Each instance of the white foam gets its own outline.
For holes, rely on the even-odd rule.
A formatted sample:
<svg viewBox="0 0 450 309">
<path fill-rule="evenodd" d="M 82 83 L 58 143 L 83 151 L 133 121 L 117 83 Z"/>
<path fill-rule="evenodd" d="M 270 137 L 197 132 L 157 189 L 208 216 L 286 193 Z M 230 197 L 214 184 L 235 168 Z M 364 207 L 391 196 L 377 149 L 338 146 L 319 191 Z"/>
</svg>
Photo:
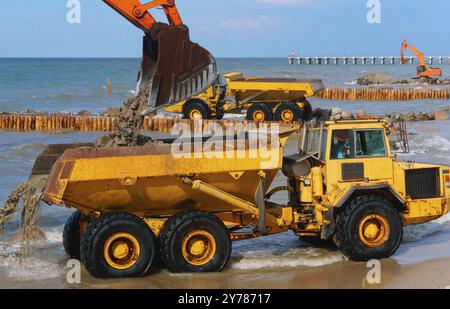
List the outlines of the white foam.
<svg viewBox="0 0 450 309">
<path fill-rule="evenodd" d="M 19 280 L 39 280 L 49 278 L 55 278 L 63 275 L 64 271 L 63 261 L 66 257 L 62 245 L 62 226 L 44 230 L 46 240 L 40 240 L 31 243 L 30 253 L 25 260 L 21 261 L 20 256 L 20 241 L 17 240 L 0 242 L 0 267 L 7 277 Z"/>
<path fill-rule="evenodd" d="M 307 243 L 303 242 L 296 236 L 289 232 L 240 242 L 233 244 L 233 255 L 231 261 L 231 268 L 239 270 L 250 270 L 270 268 L 284 268 L 304 266 L 309 267 L 318 267 L 342 261 L 344 258 L 340 252 L 333 249 L 310 247 Z"/>
<path fill-rule="evenodd" d="M 432 136 L 420 136 L 412 143 L 412 147 L 411 152 L 415 154 L 426 154 L 432 151 L 450 151 L 450 141 L 444 137 L 437 135 Z"/>
<path fill-rule="evenodd" d="M 345 260 L 340 252 L 336 251 L 334 252 L 318 248 L 296 248 L 298 249 L 293 249 L 279 256 L 267 251 L 250 251 L 245 254 L 247 255 L 235 263 L 232 263 L 231 267 L 240 270 L 251 270 L 269 268 L 297 267 L 302 266 L 313 267 L 317 267 L 331 264 Z"/>
<path fill-rule="evenodd" d="M 449 213 L 436 220 L 418 225 L 405 226 L 404 230 L 404 234 L 403 241 L 406 242 L 414 242 L 419 241 L 427 237 L 438 233 L 450 229 L 449 225 L 450 221 L 450 213 Z"/>
<path fill-rule="evenodd" d="M 343 83 L 346 85 L 357 85 L 358 83 L 358 81 L 356 80 L 353 80 L 351 81 Z"/>
</svg>

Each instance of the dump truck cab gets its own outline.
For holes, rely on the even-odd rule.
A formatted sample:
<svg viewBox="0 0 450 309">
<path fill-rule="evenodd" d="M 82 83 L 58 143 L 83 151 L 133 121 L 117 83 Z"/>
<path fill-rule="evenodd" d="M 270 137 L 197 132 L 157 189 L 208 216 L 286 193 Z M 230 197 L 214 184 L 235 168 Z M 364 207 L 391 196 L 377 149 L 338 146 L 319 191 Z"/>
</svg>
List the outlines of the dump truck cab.
<svg viewBox="0 0 450 309">
<path fill-rule="evenodd" d="M 300 219 L 296 233 L 302 237 L 319 237 L 323 239 L 334 238 L 335 242 L 346 255 L 355 260 L 365 260 L 369 258 L 386 257 L 396 250 L 401 240 L 403 225 L 417 224 L 433 220 L 449 212 L 450 198 L 449 166 L 444 166 L 400 161 L 392 151 L 389 135 L 395 129 L 384 121 L 370 120 L 368 121 L 350 121 L 328 122 L 316 126 L 305 125 L 301 133 L 299 154 L 285 158 L 283 170 L 289 179 L 290 204 L 299 206 Z M 406 131 L 399 134 L 406 137 Z"/>
<path fill-rule="evenodd" d="M 222 119 L 227 111 L 228 111 L 225 106 L 226 102 L 225 99 L 227 91 L 227 83 L 223 75 L 218 74 L 215 82 L 204 91 L 188 99 L 166 107 L 164 111 L 171 113 L 175 113 L 182 114 L 184 119 L 196 120 L 197 119 Z"/>
</svg>

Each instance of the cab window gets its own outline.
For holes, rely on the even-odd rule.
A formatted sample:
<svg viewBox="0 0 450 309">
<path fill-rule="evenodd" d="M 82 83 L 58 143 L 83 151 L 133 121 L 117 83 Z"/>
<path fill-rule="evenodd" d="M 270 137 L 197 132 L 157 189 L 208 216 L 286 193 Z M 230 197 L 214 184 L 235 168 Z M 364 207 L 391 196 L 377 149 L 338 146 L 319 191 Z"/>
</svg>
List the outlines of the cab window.
<svg viewBox="0 0 450 309">
<path fill-rule="evenodd" d="M 355 135 L 356 157 L 383 157 L 387 155 L 386 145 L 385 142 L 385 138 L 382 130 L 356 130 Z"/>
<path fill-rule="evenodd" d="M 348 159 L 353 157 L 352 154 L 352 130 L 333 130 L 332 137 L 331 153 L 330 157 L 332 160 L 341 159 Z"/>
</svg>

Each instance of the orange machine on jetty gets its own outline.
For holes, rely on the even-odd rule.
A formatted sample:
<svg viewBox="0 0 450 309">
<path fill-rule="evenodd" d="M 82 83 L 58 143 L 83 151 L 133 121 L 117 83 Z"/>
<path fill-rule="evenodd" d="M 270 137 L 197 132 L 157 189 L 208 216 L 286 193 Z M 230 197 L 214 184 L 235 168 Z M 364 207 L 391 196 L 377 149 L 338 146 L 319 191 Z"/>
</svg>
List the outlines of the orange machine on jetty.
<svg viewBox="0 0 450 309">
<path fill-rule="evenodd" d="M 408 60 L 404 57 L 408 48 L 419 60 L 419 64 L 417 67 L 417 77 L 424 77 L 428 78 L 433 77 L 442 76 L 442 69 L 438 68 L 434 68 L 427 66 L 425 57 L 423 53 L 415 47 L 414 46 L 409 44 L 406 40 L 403 40 L 402 44 L 401 59 L 402 64 L 408 64 Z"/>
</svg>

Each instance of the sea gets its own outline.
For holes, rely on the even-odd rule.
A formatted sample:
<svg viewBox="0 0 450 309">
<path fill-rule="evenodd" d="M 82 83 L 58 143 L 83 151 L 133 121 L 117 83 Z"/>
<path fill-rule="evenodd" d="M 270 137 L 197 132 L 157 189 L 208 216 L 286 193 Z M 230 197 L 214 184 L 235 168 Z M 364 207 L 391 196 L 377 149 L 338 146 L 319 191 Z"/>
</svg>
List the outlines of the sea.
<svg viewBox="0 0 450 309">
<path fill-rule="evenodd" d="M 0 59 L 0 112 L 13 112 L 32 111 L 77 113 L 83 110 L 98 114 L 113 106 L 119 107 L 129 97 L 135 94 L 136 79 L 140 63 L 140 59 L 18 59 Z M 39 224 L 47 239 L 34 242 L 32 252 L 25 262 L 19 260 L 20 242 L 13 237 L 19 227 L 19 216 L 9 224 L 0 239 L 0 287 L 71 287 L 66 283 L 67 258 L 62 247 L 62 231 L 65 222 L 73 210 L 51 206 L 42 205 Z M 288 233 L 235 243 L 230 264 L 220 277 L 214 277 L 220 282 L 227 281 L 226 287 L 243 287 L 242 282 L 253 282 L 265 274 L 296 269 L 326 268 L 333 264 L 350 263 L 337 251 L 331 248 L 311 247 L 289 232 Z M 327 87 L 357 87 L 355 80 L 368 72 L 383 72 L 399 79 L 408 79 L 414 75 L 415 67 L 410 65 L 289 65 L 286 58 L 228 58 L 218 60 L 220 72 L 238 71 L 250 76 L 321 78 Z M 6 200 L 8 195 L 17 185 L 26 180 L 36 157 L 48 144 L 86 142 L 92 142 L 103 133 L 57 132 L 48 133 L 36 132 L 19 132 L 4 130 L 0 132 L 0 205 Z M 396 264 L 407 265 L 450 256 L 450 216 L 448 215 L 435 221 L 418 226 L 405 228 L 405 236 L 399 251 L 391 258 Z M 450 165 L 450 121 L 409 123 L 411 154 L 399 154 L 399 159 Z M 311 98 L 314 107 L 327 108 L 339 107 L 346 111 L 355 112 L 362 109 L 368 113 L 381 114 L 392 112 L 428 112 L 450 108 L 449 100 L 424 100 L 400 102 L 332 101 Z M 99 281 L 91 278 L 84 271 L 83 276 L 89 278 L 80 287 L 187 287 L 186 282 L 199 282 L 196 287 L 208 286 L 208 279 L 202 275 L 173 275 L 162 269 L 152 279 L 136 281 Z M 282 185 L 287 180 L 279 174 L 274 185 Z M 450 77 L 450 66 L 442 65 L 445 77 Z M 107 95 L 107 80 L 111 80 L 112 90 L 111 96 Z M 427 88 L 431 86 L 418 84 L 412 87 Z M 277 198 L 281 201 L 286 197 L 281 196 Z M 440 89 L 445 86 L 433 86 Z M 218 283 L 217 287 L 225 287 Z"/>
</svg>

